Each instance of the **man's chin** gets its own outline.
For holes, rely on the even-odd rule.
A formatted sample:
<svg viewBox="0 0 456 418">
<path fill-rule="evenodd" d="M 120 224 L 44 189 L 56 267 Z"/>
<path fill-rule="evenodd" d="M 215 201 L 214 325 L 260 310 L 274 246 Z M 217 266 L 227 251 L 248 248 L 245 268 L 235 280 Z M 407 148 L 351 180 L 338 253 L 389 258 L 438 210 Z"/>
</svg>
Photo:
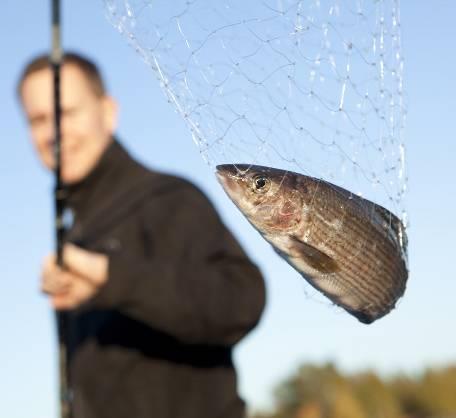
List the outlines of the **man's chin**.
<svg viewBox="0 0 456 418">
<path fill-rule="evenodd" d="M 78 170 L 62 170 L 61 175 L 61 181 L 66 185 L 72 185 L 81 182 L 87 175 L 86 171 Z"/>
</svg>

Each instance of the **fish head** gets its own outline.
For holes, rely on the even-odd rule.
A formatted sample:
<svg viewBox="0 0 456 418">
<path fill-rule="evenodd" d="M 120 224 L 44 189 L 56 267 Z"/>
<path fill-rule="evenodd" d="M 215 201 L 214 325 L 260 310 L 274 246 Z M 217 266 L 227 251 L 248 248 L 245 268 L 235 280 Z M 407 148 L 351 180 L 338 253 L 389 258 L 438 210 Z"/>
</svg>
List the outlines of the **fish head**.
<svg viewBox="0 0 456 418">
<path fill-rule="evenodd" d="M 301 193 L 296 186 L 296 174 L 282 170 L 246 164 L 225 164 L 216 166 L 216 175 L 223 188 L 233 202 L 252 224 L 262 233 L 271 233 L 290 232 L 297 229 L 302 220 L 303 212 L 302 208 L 303 204 Z"/>
</svg>

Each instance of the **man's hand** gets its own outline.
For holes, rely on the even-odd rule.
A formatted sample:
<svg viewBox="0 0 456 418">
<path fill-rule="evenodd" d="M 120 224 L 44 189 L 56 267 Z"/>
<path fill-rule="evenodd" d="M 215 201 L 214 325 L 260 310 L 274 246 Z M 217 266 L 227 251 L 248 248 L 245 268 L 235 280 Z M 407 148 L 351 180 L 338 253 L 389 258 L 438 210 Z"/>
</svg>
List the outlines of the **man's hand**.
<svg viewBox="0 0 456 418">
<path fill-rule="evenodd" d="M 53 254 L 47 257 L 43 266 L 41 286 L 42 291 L 50 296 L 51 302 L 54 308 L 58 310 L 67 310 L 75 308 L 93 297 L 107 280 L 108 270 L 108 257 L 103 254 L 87 251 L 71 244 L 65 244 L 63 251 L 64 268 L 57 267 L 55 254 Z"/>
</svg>

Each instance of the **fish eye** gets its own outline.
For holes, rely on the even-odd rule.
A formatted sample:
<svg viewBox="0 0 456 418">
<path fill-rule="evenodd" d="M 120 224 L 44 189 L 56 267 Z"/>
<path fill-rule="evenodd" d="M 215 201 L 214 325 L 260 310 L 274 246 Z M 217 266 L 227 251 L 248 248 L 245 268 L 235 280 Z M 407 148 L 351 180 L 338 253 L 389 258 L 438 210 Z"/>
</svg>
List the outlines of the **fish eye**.
<svg viewBox="0 0 456 418">
<path fill-rule="evenodd" d="M 266 177 L 262 175 L 258 175 L 254 177 L 253 182 L 253 188 L 255 192 L 264 193 L 268 191 L 270 187 L 270 180 Z"/>
</svg>

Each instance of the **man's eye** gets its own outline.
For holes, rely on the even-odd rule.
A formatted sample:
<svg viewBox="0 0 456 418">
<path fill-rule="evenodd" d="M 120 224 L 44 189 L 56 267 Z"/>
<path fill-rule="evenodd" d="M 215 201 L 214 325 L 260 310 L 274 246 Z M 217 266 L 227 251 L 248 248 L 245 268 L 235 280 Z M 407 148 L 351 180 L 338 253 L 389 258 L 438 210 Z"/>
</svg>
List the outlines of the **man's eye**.
<svg viewBox="0 0 456 418">
<path fill-rule="evenodd" d="M 68 108 L 63 111 L 63 115 L 67 117 L 72 117 L 77 114 L 77 109 L 75 108 Z"/>
<path fill-rule="evenodd" d="M 40 126 L 44 124 L 46 122 L 46 118 L 47 117 L 39 115 L 41 116 L 36 116 L 29 119 L 29 122 L 30 126 L 35 127 L 35 128 Z"/>
</svg>

